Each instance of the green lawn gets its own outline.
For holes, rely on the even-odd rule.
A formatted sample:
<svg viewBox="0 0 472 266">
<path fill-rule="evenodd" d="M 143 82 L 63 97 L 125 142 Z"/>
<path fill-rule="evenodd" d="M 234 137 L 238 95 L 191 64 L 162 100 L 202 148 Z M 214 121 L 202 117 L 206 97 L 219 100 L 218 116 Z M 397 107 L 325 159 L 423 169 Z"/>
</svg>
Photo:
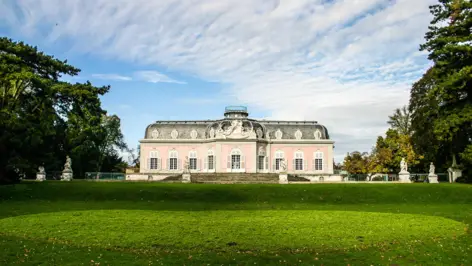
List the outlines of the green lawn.
<svg viewBox="0 0 472 266">
<path fill-rule="evenodd" d="M 455 184 L 330 184 L 294 185 L 225 185 L 130 183 L 72 182 L 50 182 L 26 182 L 13 186 L 0 186 L 0 265 L 229 265 L 280 264 L 295 265 L 439 265 L 472 265 L 472 238 L 468 229 L 472 223 L 472 186 Z"/>
</svg>

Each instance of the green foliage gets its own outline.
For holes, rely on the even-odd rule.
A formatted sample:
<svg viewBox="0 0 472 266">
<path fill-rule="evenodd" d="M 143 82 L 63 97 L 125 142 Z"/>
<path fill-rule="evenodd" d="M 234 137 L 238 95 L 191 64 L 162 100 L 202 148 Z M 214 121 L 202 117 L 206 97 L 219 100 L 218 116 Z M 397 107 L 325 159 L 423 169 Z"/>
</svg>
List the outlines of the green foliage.
<svg viewBox="0 0 472 266">
<path fill-rule="evenodd" d="M 424 97 L 437 104 L 437 108 L 433 109 L 434 120 L 432 120 L 435 138 L 446 146 L 451 154 L 460 154 L 462 160 L 472 165 L 472 155 L 469 151 L 472 144 L 472 51 L 472 2 L 465 0 L 441 0 L 438 4 L 430 7 L 432 13 L 434 17 L 425 37 L 426 41 L 419 49 L 429 52 L 429 59 L 433 61 L 434 65 L 430 75 L 434 81 Z"/>
<path fill-rule="evenodd" d="M 470 265 L 472 261 L 470 250 L 472 239 L 468 227 L 472 222 L 472 186 L 453 184 L 328 184 L 312 186 L 308 185 L 248 185 L 228 186 L 200 184 L 157 184 L 124 182 L 110 183 L 72 181 L 68 182 L 25 182 L 18 185 L 0 187 L 0 265 L 16 264 L 105 265 L 190 265 L 217 265 L 240 264 L 275 265 L 279 264 L 298 265 L 394 265 L 428 265 L 432 262 L 448 265 Z"/>
<path fill-rule="evenodd" d="M 365 152 L 363 153 L 356 151 L 355 152 L 347 153 L 346 157 L 344 159 L 343 166 L 345 171 L 349 172 L 351 174 L 365 174 L 370 173 L 369 164 L 370 164 L 369 159 L 370 161 L 369 154 Z"/>
<path fill-rule="evenodd" d="M 408 106 L 404 106 L 401 108 L 397 108 L 392 116 L 389 116 L 389 121 L 386 123 L 390 124 L 391 128 L 403 135 L 411 135 L 411 123 L 410 112 L 407 107 Z"/>
<path fill-rule="evenodd" d="M 101 124 L 101 117 L 107 113 L 101 108 L 100 96 L 108 92 L 110 86 L 96 87 L 89 82 L 72 84 L 58 80 L 64 75 L 73 76 L 79 74 L 80 70 L 62 61 L 38 51 L 37 47 L 32 47 L 21 42 L 16 42 L 6 38 L 0 38 L 0 133 L 0 183 L 14 182 L 18 177 L 18 172 L 23 172 L 33 177 L 39 165 L 44 165 L 47 171 L 57 171 L 62 169 L 66 154 L 70 155 L 74 161 L 73 166 L 75 172 L 80 175 L 87 170 L 95 170 L 98 162 L 103 161 L 104 154 L 97 147 L 106 142 L 108 136 L 100 133 L 105 126 Z M 91 169 L 90 165 L 96 166 Z M 111 155 L 107 152 L 105 156 Z"/>
</svg>

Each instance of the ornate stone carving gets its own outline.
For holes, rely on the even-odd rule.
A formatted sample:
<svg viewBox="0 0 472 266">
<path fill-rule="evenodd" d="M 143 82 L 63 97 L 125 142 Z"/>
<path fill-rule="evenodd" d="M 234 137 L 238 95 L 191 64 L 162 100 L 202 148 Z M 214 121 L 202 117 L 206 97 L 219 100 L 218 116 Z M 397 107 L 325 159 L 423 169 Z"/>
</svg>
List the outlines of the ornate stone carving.
<svg viewBox="0 0 472 266">
<path fill-rule="evenodd" d="M 294 137 L 298 140 L 300 140 L 302 137 L 302 133 L 298 128 L 294 135 L 296 136 Z"/>
<path fill-rule="evenodd" d="M 243 125 L 243 121 L 241 120 L 232 120 L 230 124 L 226 121 L 220 123 L 216 132 L 216 137 L 219 138 L 237 139 L 256 138 L 256 134 L 253 127 L 252 123 L 246 121 L 246 125 L 244 127 Z"/>
<path fill-rule="evenodd" d="M 157 139 L 159 136 L 159 131 L 156 129 L 154 129 L 151 133 L 151 138 L 153 139 Z"/>
<path fill-rule="evenodd" d="M 318 129 L 317 128 L 314 132 L 314 138 L 317 140 L 321 139 L 322 137 L 321 131 Z"/>
<path fill-rule="evenodd" d="M 196 139 L 198 135 L 197 131 L 194 129 L 193 129 L 190 134 L 190 135 L 192 139 Z"/>
<path fill-rule="evenodd" d="M 282 139 L 282 135 L 283 135 L 282 131 L 279 129 L 277 129 L 276 133 L 275 131 L 275 136 L 277 140 L 278 140 Z"/>
<path fill-rule="evenodd" d="M 171 138 L 173 139 L 177 139 L 177 138 L 179 134 L 177 130 L 175 129 L 173 129 L 171 133 Z"/>
<path fill-rule="evenodd" d="M 263 138 L 263 132 L 261 128 L 257 128 L 256 133 L 257 137 L 259 138 Z"/>
<path fill-rule="evenodd" d="M 212 127 L 209 132 L 210 139 L 211 138 L 215 138 L 215 133 L 216 133 L 214 128 Z"/>
</svg>

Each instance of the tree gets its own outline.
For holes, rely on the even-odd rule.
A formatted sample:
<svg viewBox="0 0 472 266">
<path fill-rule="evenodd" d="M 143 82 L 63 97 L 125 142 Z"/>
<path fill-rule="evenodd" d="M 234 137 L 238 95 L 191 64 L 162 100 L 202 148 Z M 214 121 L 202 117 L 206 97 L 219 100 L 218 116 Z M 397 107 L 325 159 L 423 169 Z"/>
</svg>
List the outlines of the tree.
<svg viewBox="0 0 472 266">
<path fill-rule="evenodd" d="M 425 38 L 426 42 L 420 46 L 420 50 L 429 52 L 428 58 L 433 61 L 434 65 L 430 73 L 431 77 L 434 81 L 425 96 L 432 101 L 437 101 L 438 106 L 436 117 L 432 120 L 435 138 L 448 146 L 450 154 L 460 154 L 460 158 L 470 164 L 472 163 L 472 69 L 472 2 L 467 0 L 440 0 L 438 4 L 431 6 L 430 10 L 434 17 Z"/>
<path fill-rule="evenodd" d="M 344 166 L 344 170 L 350 173 L 351 174 L 366 174 L 370 172 L 369 165 L 369 154 L 366 152 L 360 153 L 362 152 L 355 151 L 354 152 L 348 153 L 344 159 L 343 166 Z"/>
<path fill-rule="evenodd" d="M 112 155 L 116 155 L 116 150 L 124 151 L 128 151 L 129 149 L 124 141 L 124 137 L 121 131 L 121 125 L 119 117 L 115 115 L 110 116 L 102 115 L 101 118 L 101 125 L 99 133 L 102 141 L 98 143 L 97 147 L 99 152 L 99 158 L 97 163 L 97 167 L 96 171 L 99 172 L 101 171 L 101 167 L 106 156 Z"/>
<path fill-rule="evenodd" d="M 78 166 L 82 172 L 84 165 L 89 165 L 91 161 L 100 161 L 100 150 L 93 148 L 101 145 L 105 139 L 101 117 L 107 113 L 102 109 L 99 96 L 103 95 L 109 91 L 110 86 L 96 87 L 89 82 L 72 84 L 58 80 L 63 75 L 77 76 L 80 70 L 51 56 L 43 54 L 34 47 L 5 38 L 0 38 L 0 133 L 0 183 L 11 183 L 18 179 L 18 169 L 26 173 L 34 174 L 38 166 L 55 167 L 54 171 L 62 168 L 67 153 L 75 159 L 73 166 L 75 171 Z"/>
<path fill-rule="evenodd" d="M 391 128 L 398 131 L 400 134 L 405 135 L 411 135 L 411 121 L 410 112 L 406 106 L 401 107 L 403 108 L 397 108 L 394 113 L 393 115 L 389 116 L 389 119 L 387 123 L 390 124 Z"/>
</svg>

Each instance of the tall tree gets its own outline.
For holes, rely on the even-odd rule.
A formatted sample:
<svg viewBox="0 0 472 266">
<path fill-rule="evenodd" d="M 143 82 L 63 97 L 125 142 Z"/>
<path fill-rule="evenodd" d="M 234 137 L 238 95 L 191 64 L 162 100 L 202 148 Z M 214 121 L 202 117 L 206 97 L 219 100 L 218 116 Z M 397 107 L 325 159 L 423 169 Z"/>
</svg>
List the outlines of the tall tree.
<svg viewBox="0 0 472 266">
<path fill-rule="evenodd" d="M 409 109 L 405 106 L 401 107 L 403 108 L 397 108 L 394 113 L 393 115 L 389 116 L 389 119 L 387 123 L 390 124 L 391 128 L 398 131 L 400 134 L 405 135 L 411 135 L 411 120 L 410 113 Z"/>
<path fill-rule="evenodd" d="M 72 147 L 68 132 L 69 125 L 74 126 L 74 117 L 87 121 L 75 126 L 81 127 L 81 131 L 85 131 L 99 119 L 105 112 L 101 107 L 99 96 L 108 92 L 110 86 L 96 87 L 89 82 L 72 84 L 58 80 L 63 75 L 77 76 L 80 70 L 62 61 L 38 51 L 36 47 L 32 47 L 21 42 L 16 42 L 6 38 L 0 38 L 0 133 L 0 182 L 14 182 L 17 178 L 18 169 L 34 173 L 39 165 L 58 167 L 64 163 L 65 155 L 71 153 Z M 92 135 L 92 141 L 100 141 L 93 138 L 93 134 L 86 134 L 85 140 Z M 87 145 L 87 141 L 79 141 L 80 146 Z M 58 159 L 57 155 L 63 157 Z"/>
<path fill-rule="evenodd" d="M 433 61 L 434 65 L 430 75 L 435 80 L 427 94 L 427 98 L 438 101 L 438 110 L 437 115 L 433 121 L 434 129 L 434 134 L 437 140 L 447 144 L 450 154 L 460 154 L 460 158 L 467 163 L 472 164 L 472 46 L 472 2 L 467 0 L 439 0 L 439 4 L 429 7 L 434 17 L 428 31 L 425 36 L 426 42 L 420 46 L 420 50 L 429 52 L 429 59 Z"/>
</svg>

